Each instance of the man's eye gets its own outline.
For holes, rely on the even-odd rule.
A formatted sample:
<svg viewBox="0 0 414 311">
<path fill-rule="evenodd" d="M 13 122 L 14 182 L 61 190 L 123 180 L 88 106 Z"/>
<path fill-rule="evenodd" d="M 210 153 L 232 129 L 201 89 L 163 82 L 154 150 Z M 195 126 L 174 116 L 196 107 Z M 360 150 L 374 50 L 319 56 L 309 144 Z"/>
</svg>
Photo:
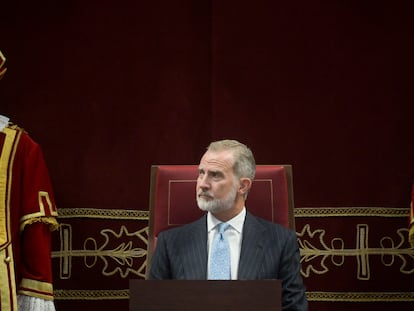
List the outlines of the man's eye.
<svg viewBox="0 0 414 311">
<path fill-rule="evenodd" d="M 211 177 L 216 179 L 221 177 L 221 174 L 218 172 L 212 172 L 211 175 Z"/>
</svg>

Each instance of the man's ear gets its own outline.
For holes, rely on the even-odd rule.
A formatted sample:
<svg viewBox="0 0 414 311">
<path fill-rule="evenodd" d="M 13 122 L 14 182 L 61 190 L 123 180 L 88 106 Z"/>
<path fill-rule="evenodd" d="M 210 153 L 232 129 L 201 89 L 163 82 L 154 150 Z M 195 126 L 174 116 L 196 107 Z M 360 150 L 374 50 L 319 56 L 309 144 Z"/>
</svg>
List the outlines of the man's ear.
<svg viewBox="0 0 414 311">
<path fill-rule="evenodd" d="M 250 178 L 242 178 L 240 179 L 240 183 L 239 192 L 241 192 L 243 194 L 247 194 L 251 188 L 252 182 Z"/>
</svg>

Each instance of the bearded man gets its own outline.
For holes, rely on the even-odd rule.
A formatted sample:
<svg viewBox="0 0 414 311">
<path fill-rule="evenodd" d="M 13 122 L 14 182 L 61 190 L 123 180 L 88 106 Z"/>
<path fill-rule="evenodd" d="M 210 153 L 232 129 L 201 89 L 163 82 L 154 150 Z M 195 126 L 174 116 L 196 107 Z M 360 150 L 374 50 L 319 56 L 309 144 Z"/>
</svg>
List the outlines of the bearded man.
<svg viewBox="0 0 414 311">
<path fill-rule="evenodd" d="M 196 188 L 196 200 L 200 209 L 207 212 L 203 217 L 192 223 L 162 232 L 158 236 L 156 249 L 151 260 L 150 279 L 183 279 L 200 280 L 227 279 L 231 280 L 278 279 L 282 280 L 282 309 L 286 311 L 307 311 L 307 303 L 303 281 L 301 275 L 300 255 L 295 232 L 282 226 L 254 216 L 246 210 L 245 202 L 255 175 L 255 160 L 251 151 L 246 145 L 234 140 L 223 140 L 211 143 L 202 157 L 199 166 L 199 171 Z M 216 240 L 224 241 L 219 248 L 226 249 L 226 256 L 221 256 L 218 262 L 214 258 L 216 251 Z M 223 265 L 227 265 L 223 272 L 217 273 Z"/>
</svg>

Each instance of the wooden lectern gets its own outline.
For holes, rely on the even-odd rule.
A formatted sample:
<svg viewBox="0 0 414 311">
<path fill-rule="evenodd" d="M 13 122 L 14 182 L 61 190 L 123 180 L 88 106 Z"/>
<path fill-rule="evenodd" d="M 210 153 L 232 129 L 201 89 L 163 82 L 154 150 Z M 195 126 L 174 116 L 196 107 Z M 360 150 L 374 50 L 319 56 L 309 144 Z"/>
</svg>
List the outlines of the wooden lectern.
<svg viewBox="0 0 414 311">
<path fill-rule="evenodd" d="M 246 280 L 224 281 L 190 280 L 148 280 L 130 279 L 130 292 L 129 311 L 168 311 L 225 311 L 229 310 L 246 311 L 281 311 L 281 284 L 280 280 Z"/>
</svg>

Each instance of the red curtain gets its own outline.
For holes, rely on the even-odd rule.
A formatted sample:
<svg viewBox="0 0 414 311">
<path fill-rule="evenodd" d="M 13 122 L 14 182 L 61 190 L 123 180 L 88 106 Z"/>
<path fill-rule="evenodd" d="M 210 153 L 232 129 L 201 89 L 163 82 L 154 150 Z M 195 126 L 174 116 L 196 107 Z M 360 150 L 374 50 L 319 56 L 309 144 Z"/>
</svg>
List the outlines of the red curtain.
<svg viewBox="0 0 414 311">
<path fill-rule="evenodd" d="M 42 146 L 54 186 L 58 207 L 62 212 L 63 231 L 57 236 L 54 257 L 57 290 L 116 290 L 128 288 L 127 277 L 122 277 L 120 272 L 109 276 L 104 273 L 105 262 L 96 257 L 72 254 L 71 274 L 60 269 L 67 263 L 61 251 L 62 234 L 71 234 L 73 251 L 95 250 L 104 245 L 116 246 L 117 235 L 124 236 L 146 227 L 145 215 L 138 212 L 148 210 L 150 166 L 154 164 L 196 164 L 210 140 L 227 137 L 241 140 L 252 148 L 259 164 L 285 163 L 293 165 L 295 199 L 296 207 L 365 207 L 408 208 L 410 189 L 414 174 L 412 133 L 413 95 L 411 88 L 414 48 L 410 5 L 401 3 L 354 1 L 311 2 L 182 0 L 178 1 L 76 1 L 58 2 L 43 0 L 35 2 L 25 1 L 3 3 L 0 15 L 0 49 L 7 58 L 7 73 L 0 82 L 0 113 L 26 129 Z M 115 298 L 106 302 L 88 300 L 81 302 L 101 310 L 128 303 L 114 292 Z M 71 309 L 79 300 L 58 300 L 60 310 Z M 337 226 L 340 235 L 354 236 L 356 227 Z M 300 228 L 308 224 L 328 225 L 302 217 L 298 222 Z M 145 249 L 145 241 L 138 237 L 134 245 L 136 249 Z M 317 290 L 322 278 L 309 282 L 309 288 Z M 407 276 L 398 272 L 394 275 L 396 283 Z M 333 306 L 326 302 L 327 307 L 318 306 L 317 310 L 329 310 Z M 146 258 L 142 257 L 133 264 L 139 267 Z M 119 264 L 115 257 L 108 265 Z M 394 232 L 394 222 L 387 230 Z M 399 219 L 403 228 L 407 221 Z M 137 212 L 130 217 L 128 210 Z M 97 267 L 88 260 L 96 260 Z"/>
</svg>

